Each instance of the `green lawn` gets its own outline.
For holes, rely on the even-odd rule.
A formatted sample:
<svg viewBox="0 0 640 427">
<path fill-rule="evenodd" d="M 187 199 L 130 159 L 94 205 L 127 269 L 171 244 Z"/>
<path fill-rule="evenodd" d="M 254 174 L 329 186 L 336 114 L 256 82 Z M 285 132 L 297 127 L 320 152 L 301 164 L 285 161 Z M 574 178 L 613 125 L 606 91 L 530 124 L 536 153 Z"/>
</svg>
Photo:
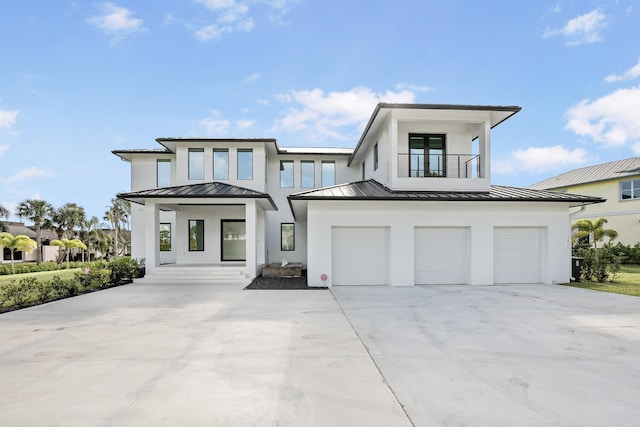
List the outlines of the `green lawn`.
<svg viewBox="0 0 640 427">
<path fill-rule="evenodd" d="M 640 265 L 622 265 L 620 272 L 614 281 L 608 283 L 588 282 L 577 282 L 564 284 L 567 286 L 582 288 L 634 296 L 640 296 Z"/>
<path fill-rule="evenodd" d="M 40 272 L 28 273 L 9 275 L 0 275 L 0 287 L 8 283 L 13 280 L 17 282 L 21 279 L 27 277 L 34 277 L 40 281 L 44 281 L 49 280 L 54 276 L 60 276 L 64 280 L 72 279 L 75 272 L 83 271 L 80 267 L 75 269 L 61 270 Z"/>
</svg>

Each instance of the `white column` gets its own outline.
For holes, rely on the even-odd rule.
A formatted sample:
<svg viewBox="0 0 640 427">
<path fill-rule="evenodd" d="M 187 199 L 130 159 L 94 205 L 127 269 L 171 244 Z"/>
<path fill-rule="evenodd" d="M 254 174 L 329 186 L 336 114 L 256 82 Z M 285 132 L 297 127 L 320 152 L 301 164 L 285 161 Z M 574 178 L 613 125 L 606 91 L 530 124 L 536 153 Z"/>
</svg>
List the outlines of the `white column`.
<svg viewBox="0 0 640 427">
<path fill-rule="evenodd" d="M 246 246 L 246 264 L 245 271 L 248 276 L 255 277 L 257 274 L 257 242 L 258 238 L 257 231 L 257 209 L 255 199 L 251 199 L 246 202 L 245 207 Z"/>
<path fill-rule="evenodd" d="M 159 264 L 159 212 L 157 204 L 153 202 L 146 201 L 144 210 L 145 228 L 145 240 L 144 245 L 145 249 L 144 253 L 146 270 L 147 274 L 154 273 L 156 268 Z"/>
<path fill-rule="evenodd" d="M 490 181 L 491 162 L 490 161 L 490 135 L 491 129 L 489 121 L 485 121 L 479 125 L 479 130 L 478 135 L 480 160 L 480 178 L 486 179 Z"/>
</svg>

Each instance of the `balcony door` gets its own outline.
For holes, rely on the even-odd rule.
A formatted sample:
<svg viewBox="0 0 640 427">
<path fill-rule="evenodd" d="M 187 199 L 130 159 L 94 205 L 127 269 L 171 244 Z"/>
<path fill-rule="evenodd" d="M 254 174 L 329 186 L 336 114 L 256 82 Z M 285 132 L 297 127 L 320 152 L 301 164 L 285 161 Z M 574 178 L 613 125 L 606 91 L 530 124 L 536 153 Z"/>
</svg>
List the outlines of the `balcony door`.
<svg viewBox="0 0 640 427">
<path fill-rule="evenodd" d="M 409 134 L 409 163 L 410 177 L 446 177 L 446 146 L 444 134 Z"/>
</svg>

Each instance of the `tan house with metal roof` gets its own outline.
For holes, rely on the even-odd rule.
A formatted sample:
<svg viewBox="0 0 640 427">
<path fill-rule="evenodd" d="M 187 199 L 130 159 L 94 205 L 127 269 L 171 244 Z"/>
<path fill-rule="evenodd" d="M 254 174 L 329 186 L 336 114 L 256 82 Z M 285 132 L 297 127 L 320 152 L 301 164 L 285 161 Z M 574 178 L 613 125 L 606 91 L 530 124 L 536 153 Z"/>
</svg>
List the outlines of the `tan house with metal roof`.
<svg viewBox="0 0 640 427">
<path fill-rule="evenodd" d="M 635 157 L 577 169 L 553 177 L 527 187 L 536 190 L 549 190 L 564 193 L 572 193 L 598 197 L 606 199 L 604 203 L 585 205 L 575 209 L 571 216 L 574 222 L 579 219 L 587 219 L 592 220 L 602 217 L 608 219 L 607 228 L 615 229 L 619 234 L 616 240 L 626 245 L 633 245 L 640 241 L 640 157 Z"/>
</svg>

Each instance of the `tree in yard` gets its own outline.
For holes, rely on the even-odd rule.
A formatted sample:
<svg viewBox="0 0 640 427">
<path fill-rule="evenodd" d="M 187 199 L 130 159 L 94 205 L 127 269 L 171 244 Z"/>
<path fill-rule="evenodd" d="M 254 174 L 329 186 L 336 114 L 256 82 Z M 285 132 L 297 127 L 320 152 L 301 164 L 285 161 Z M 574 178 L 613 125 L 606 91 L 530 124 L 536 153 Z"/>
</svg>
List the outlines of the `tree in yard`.
<svg viewBox="0 0 640 427">
<path fill-rule="evenodd" d="M 10 211 L 6 208 L 4 206 L 0 205 L 0 218 L 8 219 L 10 215 Z M 4 222 L 0 220 L 0 232 L 8 232 L 8 228 Z"/>
<path fill-rule="evenodd" d="M 62 240 L 63 238 L 72 239 L 76 237 L 75 229 L 81 227 L 84 222 L 86 222 L 86 215 L 84 209 L 75 203 L 66 203 L 63 206 L 56 210 L 52 216 L 52 227 L 58 236 L 58 240 Z M 63 259 L 67 258 L 68 253 L 68 249 L 65 249 L 58 258 L 58 263 L 62 262 Z"/>
<path fill-rule="evenodd" d="M 34 224 L 34 229 L 36 234 L 37 256 L 37 264 L 42 263 L 42 252 L 41 231 L 43 226 L 49 219 L 53 212 L 53 206 L 44 200 L 32 199 L 27 199 L 19 204 L 17 208 L 17 213 L 20 218 L 25 218 L 31 220 Z"/>
<path fill-rule="evenodd" d="M 91 261 L 90 255 L 92 250 L 97 255 L 98 250 L 103 253 L 107 251 L 110 245 L 110 239 L 107 233 L 102 230 L 100 222 L 96 216 L 93 216 L 83 224 L 82 237 L 86 243 L 88 248 L 87 251 L 88 261 Z"/>
<path fill-rule="evenodd" d="M 104 219 L 109 221 L 114 233 L 113 240 L 114 257 L 117 258 L 120 256 L 120 243 L 123 243 L 123 247 L 126 248 L 128 238 L 121 232 L 128 229 L 130 213 L 130 203 L 122 199 L 115 198 L 111 200 L 111 205 L 105 213 Z"/>
<path fill-rule="evenodd" d="M 66 258 L 67 264 L 67 268 L 69 265 L 69 255 L 71 250 L 78 248 L 85 250 L 88 248 L 83 242 L 78 239 L 68 239 L 64 238 L 60 240 L 56 239 L 51 241 L 50 244 L 53 246 L 57 246 L 65 249 Z"/>
<path fill-rule="evenodd" d="M 590 244 L 593 244 L 593 248 L 597 250 L 597 243 L 601 241 L 607 236 L 611 242 L 618 236 L 618 231 L 611 229 L 604 229 L 604 225 L 609 221 L 605 218 L 599 218 L 593 221 L 586 219 L 581 219 L 572 225 L 572 230 L 574 230 L 574 240 L 588 237 Z"/>
<path fill-rule="evenodd" d="M 0 246 L 4 247 L 9 249 L 11 253 L 11 273 L 14 274 L 14 253 L 16 250 L 30 253 L 37 248 L 37 243 L 27 236 L 21 235 L 14 236 L 11 234 L 3 231 L 0 235 Z"/>
</svg>

